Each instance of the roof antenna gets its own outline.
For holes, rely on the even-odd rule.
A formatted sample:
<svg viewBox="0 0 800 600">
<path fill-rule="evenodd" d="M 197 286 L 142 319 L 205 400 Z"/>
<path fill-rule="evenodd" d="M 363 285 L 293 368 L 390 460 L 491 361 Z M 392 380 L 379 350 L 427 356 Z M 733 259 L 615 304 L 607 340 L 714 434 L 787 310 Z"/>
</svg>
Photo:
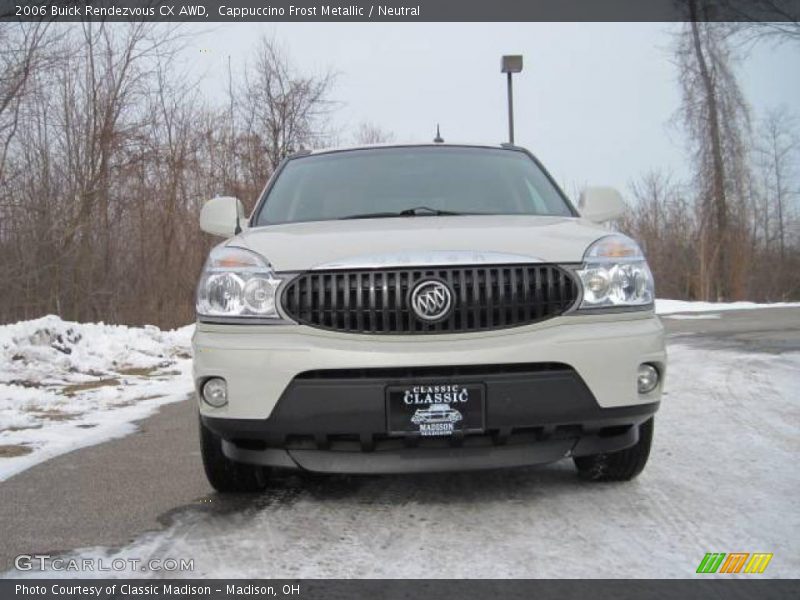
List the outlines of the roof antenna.
<svg viewBox="0 0 800 600">
<path fill-rule="evenodd" d="M 438 144 L 444 143 L 444 139 L 441 137 L 440 132 L 439 125 L 437 122 L 436 136 L 433 141 L 435 143 L 440 143 Z"/>
</svg>

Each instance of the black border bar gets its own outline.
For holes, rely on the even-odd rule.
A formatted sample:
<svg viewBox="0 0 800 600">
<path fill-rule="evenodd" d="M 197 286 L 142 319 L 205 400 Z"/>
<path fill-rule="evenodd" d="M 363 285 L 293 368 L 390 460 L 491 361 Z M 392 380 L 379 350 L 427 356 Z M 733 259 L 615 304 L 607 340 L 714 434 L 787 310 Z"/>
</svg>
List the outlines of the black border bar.
<svg viewBox="0 0 800 600">
<path fill-rule="evenodd" d="M 152 580 L 72 579 L 0 580 L 0 597 L 6 600 L 34 599 L 39 600 L 117 599 L 136 600 L 154 600 L 182 598 L 196 600 L 228 600 L 236 598 L 290 600 L 351 600 L 361 598 L 388 600 L 407 600 L 412 598 L 423 600 L 519 599 L 530 600 L 614 599 L 661 600 L 669 598 L 684 600 L 736 600 L 740 599 L 781 600 L 800 597 L 800 582 L 796 580 L 773 580 L 736 578 L 724 579 L 699 575 L 696 579 L 674 580 L 621 579 L 591 580 L 398 580 L 232 580 L 210 579 Z M 17 586 L 39 589 L 45 593 L 21 592 Z M 492 560 L 491 556 L 473 556 L 471 560 Z M 271 588 L 273 593 L 264 593 L 262 588 Z"/>
<path fill-rule="evenodd" d="M 800 22 L 800 0 L 400 0 L 346 0 L 330 2 L 323 0 L 8 0 L 0 0 L 0 21 L 23 21 L 52 20 L 61 22 L 98 21 L 231 22 L 537 22 L 674 22 L 689 21 L 689 3 L 696 3 L 699 21 Z"/>
</svg>

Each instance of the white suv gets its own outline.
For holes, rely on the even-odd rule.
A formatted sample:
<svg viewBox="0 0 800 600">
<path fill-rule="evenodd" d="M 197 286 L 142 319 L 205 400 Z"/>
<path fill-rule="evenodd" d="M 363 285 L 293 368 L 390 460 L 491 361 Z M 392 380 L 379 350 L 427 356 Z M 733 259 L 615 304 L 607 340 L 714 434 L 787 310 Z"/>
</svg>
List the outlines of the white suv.
<svg viewBox="0 0 800 600">
<path fill-rule="evenodd" d="M 648 456 L 665 373 L 664 331 L 653 310 L 653 280 L 638 244 L 599 225 L 618 216 L 624 207 L 618 193 L 608 188 L 589 188 L 581 199 L 581 212 L 574 208 L 539 162 L 525 149 L 513 146 L 423 144 L 387 146 L 298 153 L 285 159 L 271 178 L 249 219 L 235 198 L 215 198 L 202 207 L 201 226 L 207 232 L 230 238 L 212 250 L 198 285 L 194 362 L 204 464 L 210 483 L 221 492 L 263 489 L 270 468 L 298 468 L 314 472 L 389 473 L 492 468 L 541 464 L 572 456 L 580 473 L 593 480 L 631 479 L 643 469 Z M 435 424 L 419 417 L 439 404 L 461 417 Z"/>
</svg>

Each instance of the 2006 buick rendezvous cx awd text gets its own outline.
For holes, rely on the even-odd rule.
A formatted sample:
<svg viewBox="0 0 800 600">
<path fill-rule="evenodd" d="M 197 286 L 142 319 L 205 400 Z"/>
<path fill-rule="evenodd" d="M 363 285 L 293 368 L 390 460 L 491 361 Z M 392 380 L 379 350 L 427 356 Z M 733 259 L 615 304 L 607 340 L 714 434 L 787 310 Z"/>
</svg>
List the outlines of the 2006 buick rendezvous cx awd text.
<svg viewBox="0 0 800 600">
<path fill-rule="evenodd" d="M 194 378 L 198 394 L 203 461 L 210 483 L 220 491 L 259 490 L 273 468 L 298 468 L 316 472 L 383 473 L 476 469 L 540 464 L 572 456 L 580 474 L 595 480 L 627 480 L 639 474 L 647 461 L 665 373 L 664 331 L 653 310 L 653 280 L 638 244 L 599 225 L 619 215 L 624 205 L 618 193 L 608 188 L 588 188 L 577 211 L 530 152 L 518 147 L 431 144 L 370 147 L 299 153 L 286 159 L 273 175 L 249 219 L 236 198 L 215 198 L 202 207 L 201 228 L 229 239 L 212 249 L 198 285 L 198 322 L 194 339 Z"/>
</svg>

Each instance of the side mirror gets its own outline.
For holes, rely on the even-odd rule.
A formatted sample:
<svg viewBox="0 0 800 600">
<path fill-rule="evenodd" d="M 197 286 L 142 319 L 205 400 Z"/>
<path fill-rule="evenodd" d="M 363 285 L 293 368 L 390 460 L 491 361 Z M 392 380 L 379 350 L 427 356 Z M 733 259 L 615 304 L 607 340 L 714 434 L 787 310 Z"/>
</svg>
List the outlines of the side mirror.
<svg viewBox="0 0 800 600">
<path fill-rule="evenodd" d="M 245 224 L 247 219 L 242 202 L 235 197 L 217 197 L 206 202 L 202 208 L 200 216 L 200 226 L 203 231 L 215 235 L 227 238 L 234 237 Z"/>
<path fill-rule="evenodd" d="M 579 201 L 579 211 L 584 218 L 597 223 L 602 223 L 613 220 L 623 215 L 626 207 L 621 195 L 615 188 L 607 187 L 588 187 L 581 194 Z"/>
</svg>

